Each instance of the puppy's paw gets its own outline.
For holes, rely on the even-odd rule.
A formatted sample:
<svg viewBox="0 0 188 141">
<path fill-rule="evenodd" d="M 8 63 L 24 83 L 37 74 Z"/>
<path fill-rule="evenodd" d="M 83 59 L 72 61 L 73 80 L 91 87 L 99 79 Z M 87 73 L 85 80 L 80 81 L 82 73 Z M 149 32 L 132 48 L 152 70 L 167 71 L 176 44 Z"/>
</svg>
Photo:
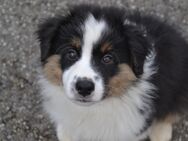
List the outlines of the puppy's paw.
<svg viewBox="0 0 188 141">
<path fill-rule="evenodd" d="M 150 136 L 150 140 L 153 141 L 170 141 L 172 137 L 172 125 L 168 123 L 155 123 L 152 127 Z"/>
<path fill-rule="evenodd" d="M 167 117 L 162 120 L 156 121 L 153 123 L 150 131 L 150 135 L 149 136 L 151 141 L 170 141 L 172 138 L 173 124 L 179 121 L 180 118 L 179 115 L 168 115 Z"/>
</svg>

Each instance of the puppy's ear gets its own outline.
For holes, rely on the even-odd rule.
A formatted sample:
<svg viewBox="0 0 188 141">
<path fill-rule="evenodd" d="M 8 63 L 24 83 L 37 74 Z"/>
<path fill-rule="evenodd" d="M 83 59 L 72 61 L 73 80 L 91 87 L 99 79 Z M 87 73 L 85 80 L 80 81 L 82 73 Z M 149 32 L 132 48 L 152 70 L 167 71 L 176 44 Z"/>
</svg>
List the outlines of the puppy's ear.
<svg viewBox="0 0 188 141">
<path fill-rule="evenodd" d="M 52 48 L 53 41 L 59 28 L 61 24 L 62 19 L 61 21 L 60 17 L 56 17 L 52 18 L 49 18 L 43 21 L 39 26 L 37 33 L 38 38 L 40 43 L 41 55 L 41 61 L 44 62 L 51 54 L 51 52 L 50 52 Z"/>
<path fill-rule="evenodd" d="M 149 46 L 149 43 L 145 32 L 143 28 L 143 27 L 138 26 L 135 24 L 133 25 L 125 26 L 125 32 L 126 36 L 124 37 L 128 38 L 127 41 L 128 39 L 129 48 L 131 56 L 130 61 L 131 59 L 131 65 L 134 72 L 137 77 L 139 77 L 143 72 L 143 68 L 145 57 L 146 57 Z"/>
</svg>

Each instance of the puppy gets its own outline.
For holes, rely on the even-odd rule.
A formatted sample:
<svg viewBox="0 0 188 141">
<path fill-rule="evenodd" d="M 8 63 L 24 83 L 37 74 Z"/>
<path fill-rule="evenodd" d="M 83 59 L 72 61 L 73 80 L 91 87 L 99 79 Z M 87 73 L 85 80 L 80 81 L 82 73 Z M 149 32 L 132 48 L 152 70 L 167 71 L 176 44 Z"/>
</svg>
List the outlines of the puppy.
<svg viewBox="0 0 188 141">
<path fill-rule="evenodd" d="M 150 15 L 145 15 L 138 12 L 129 12 L 118 8 L 81 5 L 73 8 L 67 16 L 58 16 L 48 19 L 41 24 L 37 33 L 41 48 L 42 74 L 40 78 L 40 83 L 42 94 L 44 98 L 44 107 L 52 120 L 55 124 L 59 141 L 140 141 L 148 138 L 152 141 L 167 141 L 171 140 L 172 134 L 172 125 L 177 121 L 188 105 L 188 45 L 179 33 L 171 26 Z"/>
</svg>

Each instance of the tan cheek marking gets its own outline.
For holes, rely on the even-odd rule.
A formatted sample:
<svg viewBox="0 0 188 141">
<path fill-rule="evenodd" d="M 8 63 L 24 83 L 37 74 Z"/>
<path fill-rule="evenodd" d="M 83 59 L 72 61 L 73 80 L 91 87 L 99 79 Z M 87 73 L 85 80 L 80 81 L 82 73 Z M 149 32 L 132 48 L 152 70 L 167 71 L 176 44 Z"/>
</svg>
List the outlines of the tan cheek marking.
<svg viewBox="0 0 188 141">
<path fill-rule="evenodd" d="M 118 96 L 122 95 L 124 91 L 125 91 L 128 86 L 129 86 L 137 79 L 130 67 L 126 64 L 123 64 L 119 65 L 119 70 L 120 68 L 119 74 L 118 74 L 111 79 L 109 83 L 109 96 Z"/>
<path fill-rule="evenodd" d="M 50 82 L 56 85 L 60 85 L 62 83 L 61 79 L 62 81 L 62 69 L 61 69 L 59 61 L 60 61 L 60 56 L 58 55 L 54 55 L 49 58 L 48 59 L 46 64 L 45 64 L 43 69 L 44 75 Z"/>
<path fill-rule="evenodd" d="M 79 38 L 74 37 L 71 41 L 71 45 L 74 47 L 79 48 L 81 47 L 81 42 Z"/>
<path fill-rule="evenodd" d="M 112 50 L 112 47 L 110 43 L 108 42 L 104 43 L 101 47 L 101 52 L 104 53 L 108 52 L 111 48 Z"/>
</svg>

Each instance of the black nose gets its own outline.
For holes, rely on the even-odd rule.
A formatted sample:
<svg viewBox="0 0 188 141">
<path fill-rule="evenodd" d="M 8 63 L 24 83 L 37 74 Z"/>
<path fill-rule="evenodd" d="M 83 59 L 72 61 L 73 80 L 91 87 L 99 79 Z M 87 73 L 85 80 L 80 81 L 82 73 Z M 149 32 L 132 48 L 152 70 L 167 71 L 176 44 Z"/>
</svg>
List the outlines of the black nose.
<svg viewBox="0 0 188 141">
<path fill-rule="evenodd" d="M 80 95 L 84 96 L 85 97 L 91 94 L 92 92 L 93 90 L 94 92 L 94 87 L 95 87 L 93 82 L 91 80 L 85 79 L 81 79 L 77 81 L 76 84 L 76 89 Z"/>
</svg>

